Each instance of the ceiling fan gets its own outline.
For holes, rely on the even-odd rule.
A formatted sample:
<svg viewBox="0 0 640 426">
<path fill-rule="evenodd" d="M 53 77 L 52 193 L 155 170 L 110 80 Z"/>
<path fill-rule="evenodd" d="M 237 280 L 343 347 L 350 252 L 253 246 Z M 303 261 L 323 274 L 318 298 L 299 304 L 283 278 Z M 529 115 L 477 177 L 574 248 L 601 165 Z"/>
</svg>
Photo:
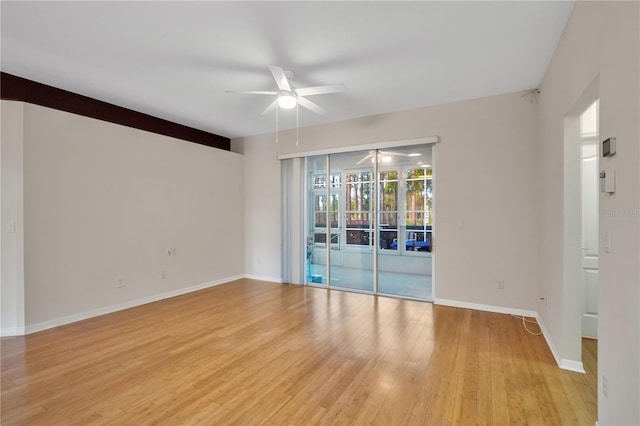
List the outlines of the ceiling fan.
<svg viewBox="0 0 640 426">
<path fill-rule="evenodd" d="M 387 151 L 377 151 L 378 155 L 378 160 L 383 162 L 390 161 L 391 157 L 395 156 L 410 157 L 419 156 L 419 153 L 407 153 Z M 356 165 L 360 165 L 369 159 L 373 159 L 376 154 L 376 150 L 372 150 L 363 158 L 356 163 Z"/>
<path fill-rule="evenodd" d="M 292 108 L 298 105 L 303 107 L 317 114 L 322 115 L 328 113 L 325 109 L 310 100 L 306 99 L 307 96 L 345 92 L 346 88 L 344 84 L 338 84 L 299 88 L 292 87 L 290 83 L 294 76 L 292 71 L 283 69 L 275 66 L 269 66 L 271 72 L 279 89 L 278 91 L 226 91 L 226 93 L 232 93 L 262 95 L 276 96 L 276 98 L 262 113 L 263 115 L 269 113 L 278 106 L 282 108 Z"/>
</svg>

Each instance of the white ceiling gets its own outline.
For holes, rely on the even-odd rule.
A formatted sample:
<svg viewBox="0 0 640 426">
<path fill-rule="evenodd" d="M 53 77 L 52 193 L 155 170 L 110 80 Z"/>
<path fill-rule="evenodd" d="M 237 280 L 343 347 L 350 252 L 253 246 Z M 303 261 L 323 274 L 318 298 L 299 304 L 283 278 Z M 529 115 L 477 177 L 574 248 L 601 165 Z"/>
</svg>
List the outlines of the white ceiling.
<svg viewBox="0 0 640 426">
<path fill-rule="evenodd" d="M 539 85 L 573 6 L 572 1 L 420 2 L 33 2 L 1 2 L 1 67 L 3 71 L 231 138 L 274 131 L 276 114 L 259 115 L 273 99 L 266 97 L 224 93 L 228 90 L 275 90 L 276 86 L 267 66 L 274 65 L 295 71 L 294 87 L 344 83 L 349 90 L 345 93 L 313 96 L 312 100 L 330 112 L 322 117 L 300 108 L 300 127 L 304 126 L 534 88 Z M 295 127 L 295 111 L 280 115 L 280 128 Z"/>
</svg>

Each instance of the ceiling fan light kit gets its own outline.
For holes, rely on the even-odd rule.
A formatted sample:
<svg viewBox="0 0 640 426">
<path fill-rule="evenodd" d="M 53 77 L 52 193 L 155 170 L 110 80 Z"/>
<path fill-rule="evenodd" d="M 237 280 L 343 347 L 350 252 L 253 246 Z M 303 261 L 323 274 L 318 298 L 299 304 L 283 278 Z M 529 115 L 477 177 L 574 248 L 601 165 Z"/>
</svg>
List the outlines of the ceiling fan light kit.
<svg viewBox="0 0 640 426">
<path fill-rule="evenodd" d="M 296 106 L 297 102 L 296 97 L 294 96 L 290 93 L 285 92 L 281 92 L 278 97 L 278 103 L 279 107 L 287 109 L 290 109 Z"/>
</svg>

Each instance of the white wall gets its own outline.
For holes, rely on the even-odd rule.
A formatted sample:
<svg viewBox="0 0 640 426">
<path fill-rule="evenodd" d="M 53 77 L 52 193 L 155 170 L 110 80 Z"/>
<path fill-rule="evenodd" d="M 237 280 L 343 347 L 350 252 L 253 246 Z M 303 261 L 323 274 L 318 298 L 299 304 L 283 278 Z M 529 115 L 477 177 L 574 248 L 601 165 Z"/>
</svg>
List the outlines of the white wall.
<svg viewBox="0 0 640 426">
<path fill-rule="evenodd" d="M 1 213 L 0 217 L 1 235 L 0 320 L 1 336 L 24 334 L 23 230 L 22 175 L 23 127 L 23 104 L 16 102 L 0 102 L 0 125 L 1 129 L 0 142 L 1 174 Z"/>
<path fill-rule="evenodd" d="M 187 290 L 194 287 L 237 278 L 243 274 L 243 161 L 241 155 L 30 104 L 24 104 L 24 269 L 25 315 L 27 331 L 43 328 L 83 317 L 87 313 L 99 313 L 110 307 L 117 307 Z M 116 289 L 116 278 L 124 277 L 124 287 Z M 176 248 L 176 256 L 166 256 L 166 248 Z"/>
<path fill-rule="evenodd" d="M 300 129 L 299 146 L 295 145 L 295 131 L 281 132 L 278 145 L 273 134 L 243 138 L 232 141 L 232 150 L 245 153 L 246 254 L 245 269 L 246 274 L 265 275 L 278 274 L 279 252 L 266 249 L 273 246 L 272 241 L 280 238 L 279 169 L 276 155 L 396 140 L 402 140 L 438 135 L 441 141 L 435 149 L 436 182 L 435 265 L 437 298 L 528 310 L 536 308 L 539 295 L 537 247 L 538 224 L 536 220 L 537 196 L 536 172 L 537 106 L 517 93 L 509 94 L 407 111 L 357 119 Z M 497 280 L 505 280 L 505 290 L 497 290 Z M 457 221 L 464 221 L 464 229 L 457 229 Z"/>
<path fill-rule="evenodd" d="M 564 204 L 572 199 L 563 192 L 563 180 L 568 172 L 563 155 L 564 121 L 594 80 L 599 78 L 600 116 L 600 140 L 613 136 L 618 138 L 618 153 L 614 158 L 601 160 L 601 168 L 616 168 L 616 194 L 600 196 L 599 346 L 598 363 L 600 381 L 604 374 L 608 379 L 608 397 L 603 396 L 601 381 L 598 390 L 599 420 L 600 425 L 621 424 L 640 424 L 640 337 L 637 332 L 640 327 L 639 221 L 639 131 L 640 103 L 639 2 L 576 2 L 573 12 L 543 80 L 540 107 L 540 161 L 541 229 L 539 244 L 541 283 L 549 298 L 548 305 L 540 313 L 562 357 L 573 358 L 579 345 L 579 322 L 574 313 L 574 299 L 581 296 L 572 289 L 563 259 L 571 253 L 563 252 L 563 214 L 573 207 Z M 613 234 L 613 252 L 605 254 L 603 234 L 608 231 Z M 623 212 L 623 216 L 613 216 L 605 212 Z"/>
<path fill-rule="evenodd" d="M 278 153 L 274 138 L 265 137 L 263 141 L 232 141 L 232 151 L 243 153 L 244 161 L 244 179 L 245 183 L 244 192 L 244 248 L 245 252 L 244 265 L 244 271 L 247 276 L 259 279 L 278 282 L 282 280 L 281 263 L 282 244 L 281 239 L 281 203 L 280 180 L 281 172 L 280 163 L 277 159 Z"/>
</svg>

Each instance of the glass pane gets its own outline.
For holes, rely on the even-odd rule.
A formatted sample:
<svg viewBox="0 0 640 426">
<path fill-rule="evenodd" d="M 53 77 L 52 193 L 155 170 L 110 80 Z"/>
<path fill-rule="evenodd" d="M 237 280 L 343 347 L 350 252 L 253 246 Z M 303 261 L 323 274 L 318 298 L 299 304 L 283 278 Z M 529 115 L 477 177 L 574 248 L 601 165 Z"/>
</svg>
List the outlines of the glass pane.
<svg viewBox="0 0 640 426">
<path fill-rule="evenodd" d="M 430 252 L 430 240 L 427 236 L 428 232 L 412 231 L 407 231 L 406 242 L 405 241 L 407 251 L 413 251 Z"/>
<path fill-rule="evenodd" d="M 313 188 L 316 189 L 326 188 L 326 175 L 322 174 L 324 175 L 314 175 L 313 180 Z"/>
<path fill-rule="evenodd" d="M 380 250 L 397 250 L 398 204 L 398 170 L 386 170 L 379 172 L 379 198 L 378 202 L 379 208 L 379 220 L 378 224 L 379 230 L 379 246 Z"/>
<path fill-rule="evenodd" d="M 425 195 L 425 180 L 412 180 L 408 179 L 406 183 L 406 205 L 407 211 L 424 211 Z"/>
<path fill-rule="evenodd" d="M 331 209 L 330 213 L 331 227 L 334 228 L 339 228 L 339 194 L 331 194 Z"/>
<path fill-rule="evenodd" d="M 320 227 L 326 227 L 326 195 L 314 195 L 314 223 L 313 225 L 315 228 Z"/>
<path fill-rule="evenodd" d="M 347 244 L 368 246 L 370 243 L 370 235 L 371 231 L 367 230 L 347 230 Z"/>
<path fill-rule="evenodd" d="M 432 163 L 430 146 L 395 148 L 388 154 L 391 160 L 384 164 L 384 169 L 379 174 L 379 211 L 378 224 L 379 234 L 378 239 L 380 243 L 378 253 L 378 293 L 426 299 L 432 298 L 431 285 L 431 254 L 430 225 Z"/>
<path fill-rule="evenodd" d="M 308 225 L 306 245 L 306 282 L 315 285 L 326 285 L 327 269 L 326 261 L 327 245 L 326 225 L 327 221 L 326 215 L 327 211 L 327 196 L 326 155 L 307 158 L 307 173 L 309 185 L 307 189 L 308 195 Z"/>
<path fill-rule="evenodd" d="M 406 217 L 406 225 L 408 228 L 411 227 L 420 227 L 424 226 L 425 222 L 424 217 L 424 212 L 407 212 Z"/>
<path fill-rule="evenodd" d="M 380 229 L 380 250 L 398 250 L 397 241 L 397 230 L 392 230 L 392 231 Z"/>
<path fill-rule="evenodd" d="M 397 195 L 398 189 L 397 172 L 389 173 L 391 172 L 384 172 L 379 174 L 382 176 L 379 185 L 380 191 L 379 195 L 380 199 L 380 211 L 397 211 Z M 392 174 L 394 176 L 394 180 L 389 179 L 385 180 L 385 178 Z"/>
<path fill-rule="evenodd" d="M 331 161 L 332 175 L 340 171 L 341 181 L 336 178 L 333 182 L 337 188 L 343 187 L 342 197 L 331 197 L 332 227 L 334 211 L 338 221 L 337 228 L 340 235 L 337 245 L 340 249 L 332 246 L 330 265 L 330 285 L 335 287 L 366 291 L 373 291 L 373 202 L 373 170 L 368 151 L 330 155 Z M 368 161 L 360 161 L 366 158 Z"/>
<path fill-rule="evenodd" d="M 370 213 L 366 212 L 367 213 L 357 212 L 348 212 L 346 218 L 346 224 L 347 228 L 365 228 L 370 229 Z"/>
<path fill-rule="evenodd" d="M 316 232 L 314 235 L 314 242 L 317 243 L 325 244 L 326 242 L 326 232 L 319 231 L 321 232 Z M 332 233 L 331 236 L 331 245 L 335 245 L 339 244 L 340 241 L 339 234 L 336 234 Z"/>
<path fill-rule="evenodd" d="M 380 212 L 380 221 L 379 225 L 383 228 L 397 228 L 397 216 L 398 218 L 397 212 Z"/>
</svg>

